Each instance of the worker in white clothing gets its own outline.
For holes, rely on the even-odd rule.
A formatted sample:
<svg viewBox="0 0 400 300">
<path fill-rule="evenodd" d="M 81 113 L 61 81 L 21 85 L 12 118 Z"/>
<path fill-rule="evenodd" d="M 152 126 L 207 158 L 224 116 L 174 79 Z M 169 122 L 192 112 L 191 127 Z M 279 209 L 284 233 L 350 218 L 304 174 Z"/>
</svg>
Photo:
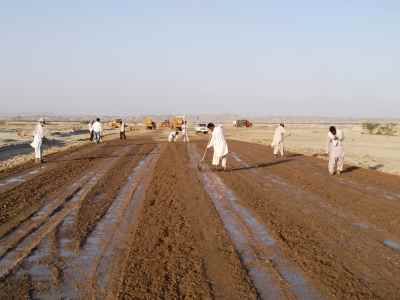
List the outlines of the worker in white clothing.
<svg viewBox="0 0 400 300">
<path fill-rule="evenodd" d="M 329 159 L 328 169 L 330 174 L 334 175 L 335 173 L 339 175 L 343 172 L 344 162 L 344 148 L 343 143 L 344 139 L 344 135 L 342 131 L 337 129 L 333 126 L 331 126 L 328 133 L 327 152 Z"/>
<path fill-rule="evenodd" d="M 183 138 L 182 136 L 183 142 L 189 142 L 188 131 L 188 127 L 186 119 L 183 123 L 181 129 L 182 127 L 182 132 Z"/>
<path fill-rule="evenodd" d="M 33 141 L 31 145 L 35 150 L 35 162 L 38 163 L 42 163 L 43 161 L 43 147 L 42 149 L 43 144 L 43 140 L 45 137 L 45 133 L 44 126 L 46 123 L 43 117 L 38 122 L 33 133 Z"/>
<path fill-rule="evenodd" d="M 90 140 L 91 141 L 93 141 L 93 125 L 94 121 L 90 121 L 88 125 Z"/>
<path fill-rule="evenodd" d="M 211 134 L 211 138 L 207 146 L 207 149 L 213 148 L 214 153 L 213 154 L 213 158 L 212 165 L 216 167 L 217 168 L 221 165 L 224 170 L 226 170 L 227 164 L 227 156 L 229 152 L 227 143 L 224 136 L 223 130 L 221 125 L 217 126 L 216 127 L 213 123 L 209 123 L 207 126 L 208 129 L 210 134 Z"/>
<path fill-rule="evenodd" d="M 126 140 L 126 129 L 127 125 L 126 125 L 125 121 L 121 120 L 120 123 L 120 140 Z"/>
<path fill-rule="evenodd" d="M 170 132 L 170 133 L 168 137 L 168 142 L 174 142 L 176 141 L 179 134 L 179 132 L 177 131 L 174 131 Z"/>
<path fill-rule="evenodd" d="M 94 136 L 94 140 L 96 144 L 99 144 L 101 141 L 103 133 L 103 129 L 102 125 L 100 121 L 100 118 L 97 118 L 92 127 L 93 132 Z"/>
<path fill-rule="evenodd" d="M 284 145 L 284 140 L 286 133 L 285 127 L 284 123 L 281 123 L 275 130 L 272 143 L 271 142 L 271 147 L 273 147 L 273 152 L 275 159 L 279 153 L 282 158 L 284 155 L 285 150 Z"/>
</svg>

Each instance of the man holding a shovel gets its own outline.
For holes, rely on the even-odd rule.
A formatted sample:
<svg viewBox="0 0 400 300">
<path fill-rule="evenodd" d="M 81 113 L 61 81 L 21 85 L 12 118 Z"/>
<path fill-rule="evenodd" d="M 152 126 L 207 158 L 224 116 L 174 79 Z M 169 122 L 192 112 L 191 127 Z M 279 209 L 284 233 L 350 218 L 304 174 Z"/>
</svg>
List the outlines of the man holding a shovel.
<svg viewBox="0 0 400 300">
<path fill-rule="evenodd" d="M 227 156 L 229 152 L 227 143 L 226 142 L 223 131 L 222 126 L 216 126 L 212 123 L 208 123 L 207 127 L 211 136 L 210 141 L 207 146 L 203 156 L 202 161 L 204 161 L 207 152 L 209 148 L 213 148 L 214 151 L 213 156 L 212 165 L 217 168 L 221 165 L 224 171 L 226 170 L 227 164 Z"/>
</svg>

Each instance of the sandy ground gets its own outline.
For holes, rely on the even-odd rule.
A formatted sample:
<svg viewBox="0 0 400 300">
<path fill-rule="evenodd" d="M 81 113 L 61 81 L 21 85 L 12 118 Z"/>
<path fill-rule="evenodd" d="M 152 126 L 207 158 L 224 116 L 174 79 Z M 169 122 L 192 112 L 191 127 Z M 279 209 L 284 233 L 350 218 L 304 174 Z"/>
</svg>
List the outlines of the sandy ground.
<svg viewBox="0 0 400 300">
<path fill-rule="evenodd" d="M 33 159 L 34 149 L 29 145 L 32 141 L 32 133 L 36 124 L 35 122 L 8 122 L 0 124 L 0 172 L 17 166 Z M 89 143 L 87 124 L 80 122 L 50 122 L 45 126 L 45 131 L 47 140 L 44 145 L 44 154 L 45 156 Z M 113 129 L 106 124 L 104 126 L 104 139 L 113 138 L 119 134 L 119 129 Z M 139 128 L 135 127 L 136 131 L 128 131 L 127 134 L 133 135 L 140 134 L 144 132 L 143 128 Z"/>
<path fill-rule="evenodd" d="M 68 152 L 60 152 L 49 156 L 47 163 L 40 167 L 27 163 L 3 173 L 0 182 L 0 299 L 383 299 L 400 299 L 400 221 L 400 198 L 399 177 L 348 165 L 342 176 L 330 177 L 326 171 L 326 162 L 317 158 L 292 153 L 283 160 L 273 160 L 270 148 L 263 145 L 230 140 L 229 171 L 211 171 L 208 163 L 199 164 L 199 157 L 205 145 L 206 137 L 193 137 L 190 144 L 163 142 L 167 132 L 156 131 L 140 136 L 130 136 L 127 141 L 109 140 L 100 145 L 87 144 Z"/>
<path fill-rule="evenodd" d="M 345 146 L 346 162 L 353 165 L 374 169 L 394 174 L 400 174 L 400 136 L 387 136 L 364 134 L 361 124 L 343 124 L 336 126 L 343 130 L 346 139 L 344 144 Z M 286 125 L 287 131 L 292 134 L 286 140 L 285 146 L 290 151 L 308 155 L 323 154 L 326 150 L 326 138 L 329 125 L 307 124 L 289 124 Z M 231 124 L 224 124 L 226 135 L 230 138 L 265 145 L 271 145 L 274 130 L 277 125 L 263 124 L 257 124 L 252 128 L 233 128 Z"/>
</svg>

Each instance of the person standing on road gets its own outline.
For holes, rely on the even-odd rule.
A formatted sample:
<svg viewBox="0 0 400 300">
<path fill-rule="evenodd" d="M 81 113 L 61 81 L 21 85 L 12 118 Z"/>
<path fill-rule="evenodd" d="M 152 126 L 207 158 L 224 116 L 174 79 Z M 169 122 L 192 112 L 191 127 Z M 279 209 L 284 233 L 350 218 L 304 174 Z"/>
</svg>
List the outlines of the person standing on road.
<svg viewBox="0 0 400 300">
<path fill-rule="evenodd" d="M 212 148 L 214 149 L 212 165 L 216 167 L 217 168 L 221 165 L 224 170 L 226 170 L 227 166 L 227 156 L 229 152 L 227 143 L 224 136 L 223 130 L 221 125 L 217 126 L 216 127 L 213 123 L 209 123 L 207 126 L 208 129 L 210 134 L 211 134 L 211 138 L 207 146 L 207 149 Z"/>
<path fill-rule="evenodd" d="M 285 126 L 284 123 L 281 123 L 275 130 L 271 147 L 273 147 L 273 150 L 274 158 L 277 158 L 278 154 L 279 153 L 281 157 L 283 157 L 285 149 L 284 148 L 284 138 L 286 134 Z"/>
<path fill-rule="evenodd" d="M 100 118 L 97 118 L 92 127 L 93 132 L 94 136 L 94 141 L 95 139 L 96 144 L 99 144 L 101 141 L 103 133 L 103 130 L 102 125 L 100 121 Z"/>
<path fill-rule="evenodd" d="M 344 135 L 342 131 L 337 129 L 333 126 L 331 126 L 328 133 L 327 152 L 329 159 L 328 169 L 330 174 L 334 175 L 335 173 L 339 175 L 343 172 L 344 162 L 344 146 L 343 148 Z"/>
<path fill-rule="evenodd" d="M 121 119 L 120 126 L 120 140 L 126 140 L 126 127 L 127 127 L 125 122 L 122 120 Z"/>
<path fill-rule="evenodd" d="M 88 125 L 89 132 L 90 136 L 90 141 L 93 141 L 93 123 L 95 122 L 91 121 L 90 121 Z"/>
<path fill-rule="evenodd" d="M 42 118 L 38 120 L 38 124 L 37 124 L 33 133 L 33 141 L 31 145 L 35 150 L 35 162 L 38 163 L 43 163 L 43 150 L 42 148 L 43 144 L 43 140 L 45 137 L 45 133 L 44 126 L 46 123 L 44 119 L 45 118 Z"/>
<path fill-rule="evenodd" d="M 189 142 L 188 132 L 188 128 L 187 121 L 185 120 L 182 125 L 182 132 L 183 138 L 183 142 Z"/>
<path fill-rule="evenodd" d="M 179 132 L 177 131 L 174 131 L 170 132 L 170 133 L 168 137 L 168 142 L 175 142 L 177 139 Z"/>
</svg>

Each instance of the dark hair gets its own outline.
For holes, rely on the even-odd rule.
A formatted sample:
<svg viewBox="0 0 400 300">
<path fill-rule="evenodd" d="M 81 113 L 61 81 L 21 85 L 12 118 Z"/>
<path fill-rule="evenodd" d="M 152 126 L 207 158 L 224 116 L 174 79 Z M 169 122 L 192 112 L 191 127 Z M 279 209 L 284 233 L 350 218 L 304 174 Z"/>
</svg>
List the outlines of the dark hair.
<svg viewBox="0 0 400 300">
<path fill-rule="evenodd" d="M 208 123 L 207 127 L 208 129 L 212 129 L 216 127 L 215 126 L 213 123 Z"/>
<path fill-rule="evenodd" d="M 284 123 L 280 123 L 280 126 L 285 127 Z"/>
<path fill-rule="evenodd" d="M 98 118 L 95 120 L 99 122 L 100 120 L 100 118 Z"/>
<path fill-rule="evenodd" d="M 179 135 L 179 131 L 176 131 L 176 135 Z"/>
<path fill-rule="evenodd" d="M 329 129 L 330 132 L 334 135 L 336 135 L 337 132 L 335 126 L 331 126 Z"/>
</svg>

